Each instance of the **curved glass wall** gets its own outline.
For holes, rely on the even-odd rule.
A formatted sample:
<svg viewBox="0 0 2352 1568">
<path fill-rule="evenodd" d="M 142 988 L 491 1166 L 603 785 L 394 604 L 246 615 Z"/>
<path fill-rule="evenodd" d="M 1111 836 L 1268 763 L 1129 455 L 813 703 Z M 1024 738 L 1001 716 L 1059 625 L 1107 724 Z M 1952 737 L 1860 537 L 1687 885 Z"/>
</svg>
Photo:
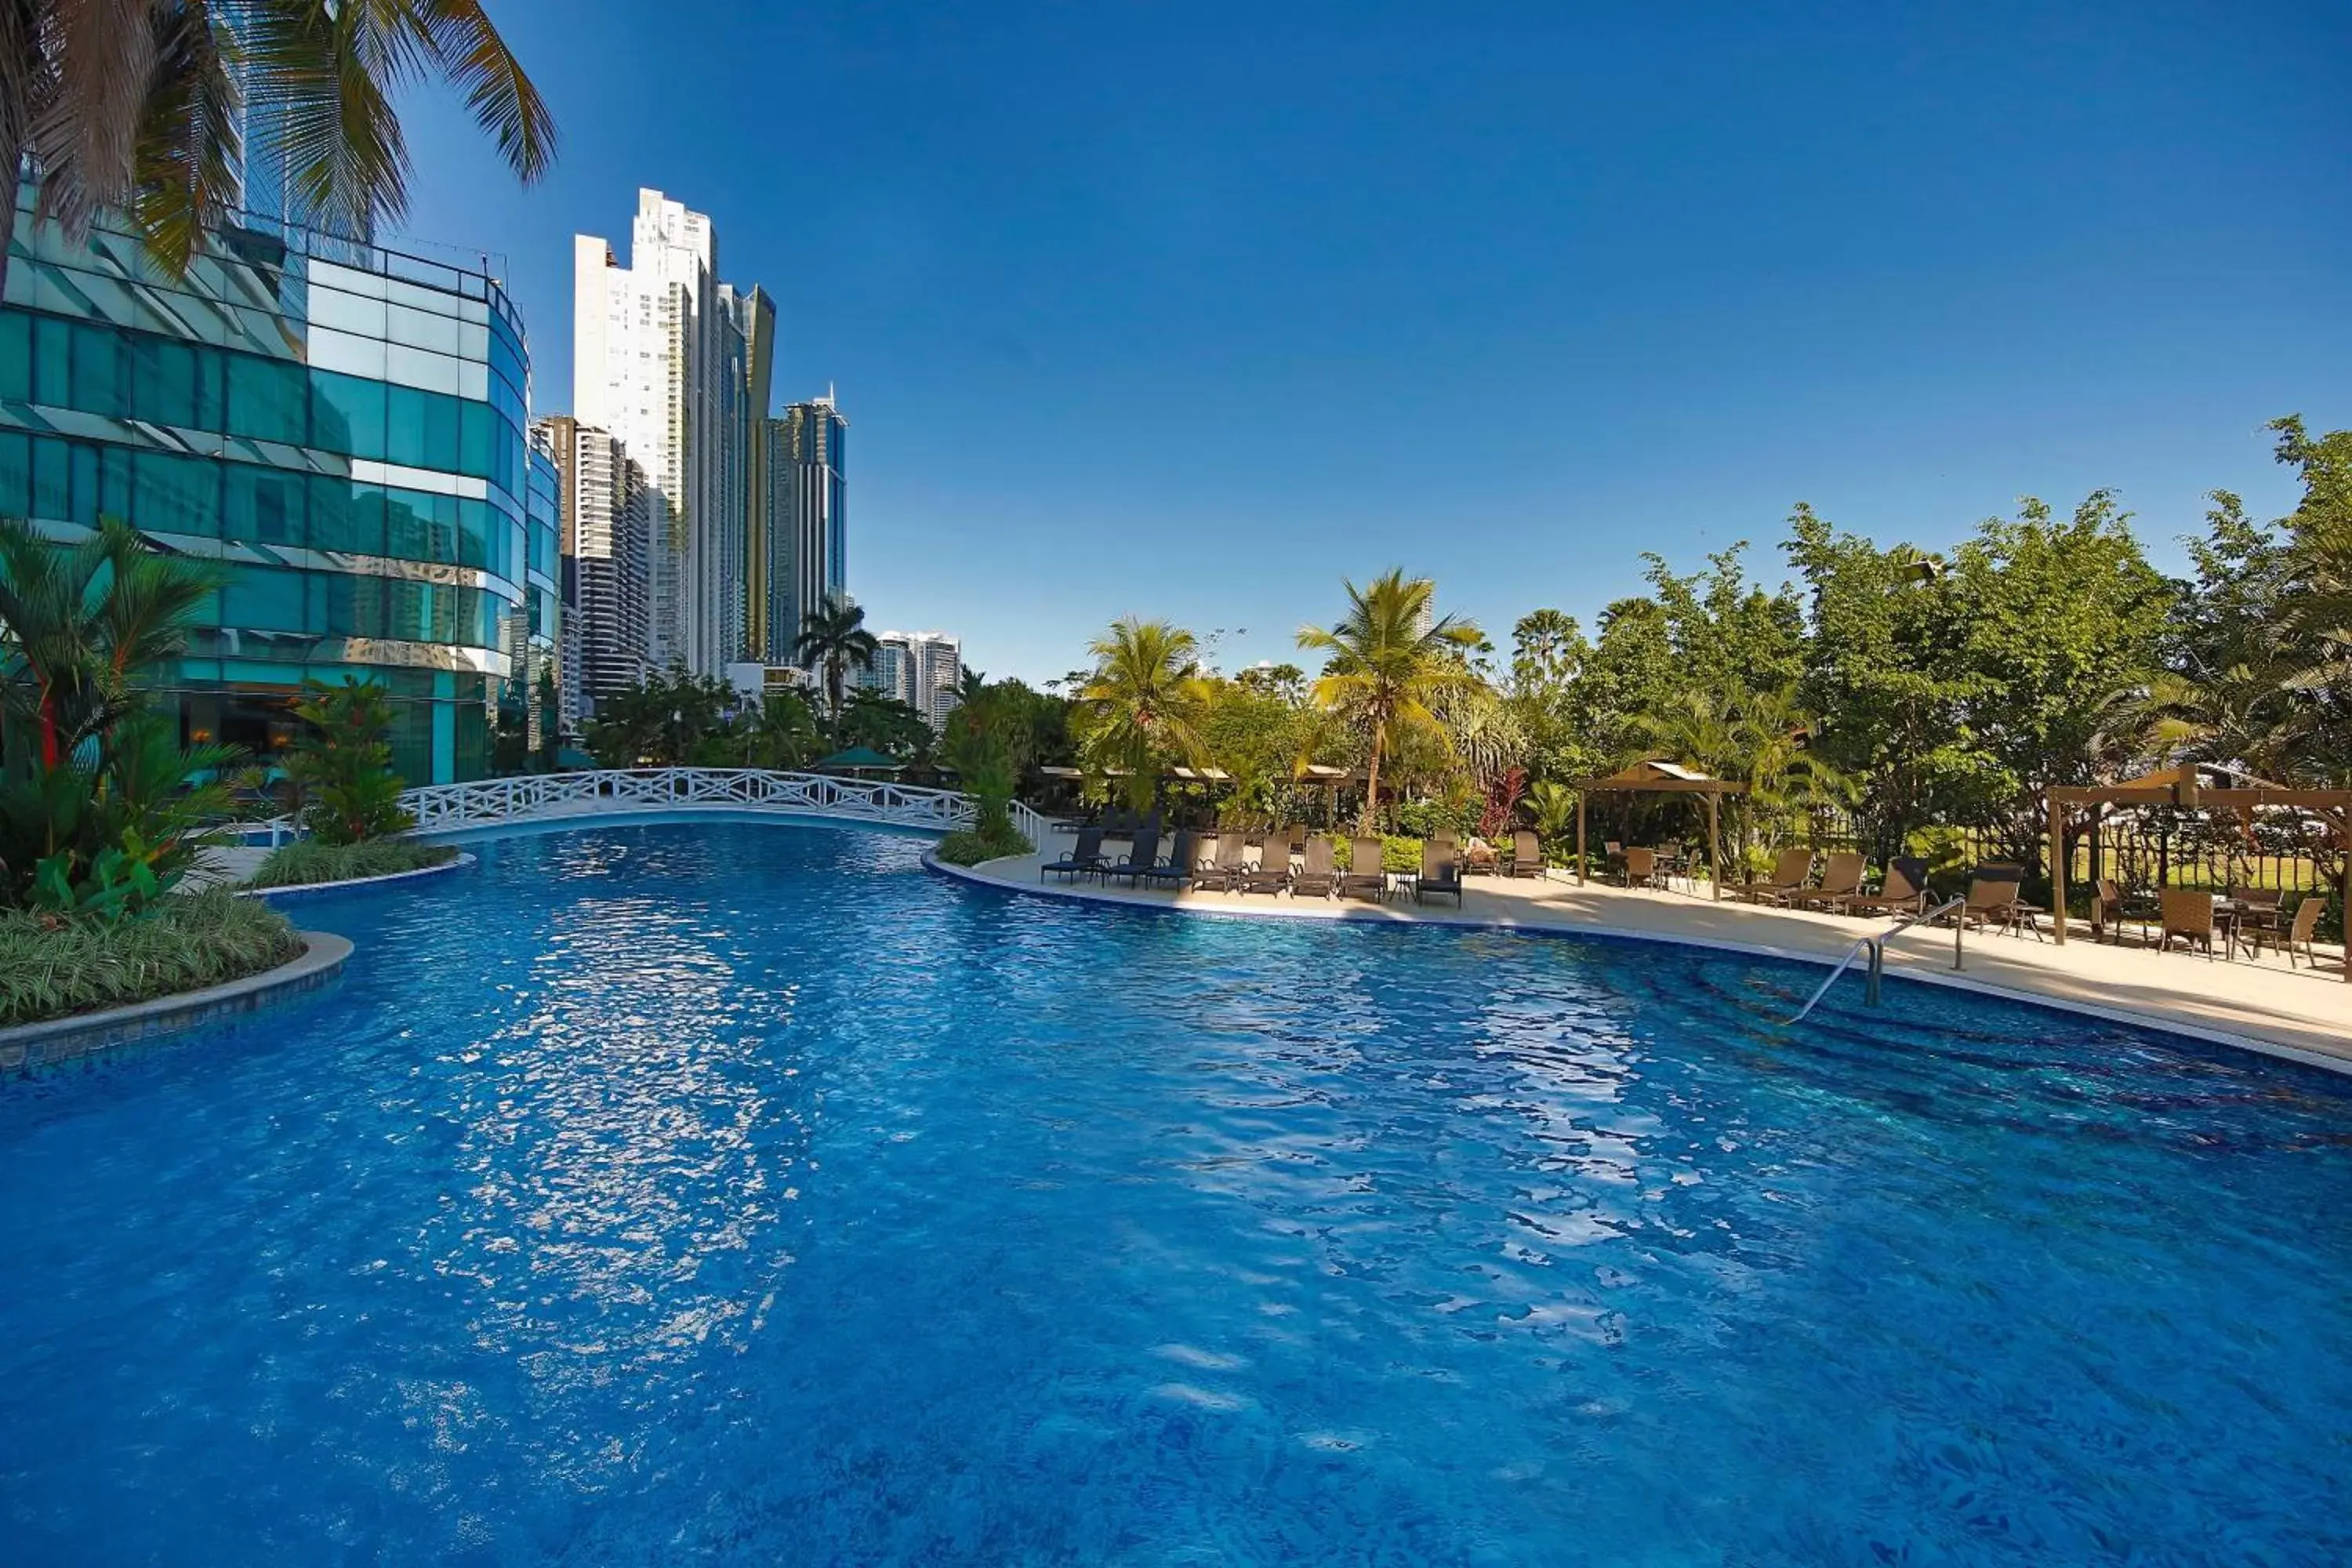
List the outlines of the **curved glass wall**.
<svg viewBox="0 0 2352 1568">
<path fill-rule="evenodd" d="M 531 643 L 553 646 L 552 535 L 541 546 L 530 513 L 525 439 L 527 351 L 520 320 L 496 282 L 482 274 L 341 239 L 324 242 L 228 228 L 182 279 L 153 268 L 130 235 L 102 224 L 80 244 L 31 220 L 32 191 L 21 194 L 0 324 L 0 515 L 24 516 L 62 542 L 110 515 L 127 520 L 159 548 L 216 563 L 224 579 L 205 622 L 164 684 L 190 738 L 222 738 L 268 754 L 287 740 L 286 703 L 305 676 L 373 675 L 394 694 L 396 764 L 413 783 L 462 780 L 488 771 L 488 711 L 501 683 L 523 674 Z M 535 625 L 541 589 L 549 601 L 545 631 Z"/>
</svg>

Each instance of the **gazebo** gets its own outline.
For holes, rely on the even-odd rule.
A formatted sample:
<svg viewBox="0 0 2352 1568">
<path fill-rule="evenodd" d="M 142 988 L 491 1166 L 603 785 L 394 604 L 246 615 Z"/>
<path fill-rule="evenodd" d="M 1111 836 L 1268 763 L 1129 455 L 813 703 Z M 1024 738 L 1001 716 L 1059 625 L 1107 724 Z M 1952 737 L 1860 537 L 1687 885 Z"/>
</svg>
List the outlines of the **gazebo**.
<svg viewBox="0 0 2352 1568">
<path fill-rule="evenodd" d="M 860 745 L 848 748 L 822 759 L 814 764 L 812 771 L 825 773 L 840 773 L 857 778 L 873 773 L 893 775 L 903 770 L 903 764 L 867 747 Z"/>
<path fill-rule="evenodd" d="M 2205 787 L 2194 762 L 2114 784 L 2087 786 L 2050 786 L 2046 788 L 2053 889 L 2053 932 L 2059 945 L 2066 941 L 2066 882 L 2065 808 L 2070 805 L 2172 806 L 2183 809 L 2252 811 L 2266 807 L 2295 809 L 2315 816 L 2335 826 L 2347 850 L 2338 889 L 2352 921 L 2352 790 L 2300 789 L 2264 784 Z M 2347 936 L 2344 980 L 2352 984 L 2352 935 Z"/>
<path fill-rule="evenodd" d="M 1711 894 L 1719 902 L 1722 885 L 1719 846 L 1719 798 L 1726 795 L 1745 795 L 1748 787 L 1743 784 L 1717 779 L 1674 763 L 1652 760 L 1636 763 L 1612 774 L 1582 782 L 1577 785 L 1577 865 L 1579 884 L 1585 882 L 1587 858 L 1587 799 L 1591 793 L 1605 792 L 1685 795 L 1704 795 L 1707 815 Z"/>
</svg>

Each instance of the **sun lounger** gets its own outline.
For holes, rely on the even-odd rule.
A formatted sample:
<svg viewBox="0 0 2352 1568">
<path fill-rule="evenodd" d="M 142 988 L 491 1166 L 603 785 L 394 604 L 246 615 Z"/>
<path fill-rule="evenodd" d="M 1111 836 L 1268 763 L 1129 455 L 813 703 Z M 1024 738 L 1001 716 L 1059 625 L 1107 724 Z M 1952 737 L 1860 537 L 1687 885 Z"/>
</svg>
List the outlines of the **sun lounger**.
<svg viewBox="0 0 2352 1568">
<path fill-rule="evenodd" d="M 1041 882 L 1049 874 L 1059 874 L 1073 881 L 1080 875 L 1103 873 L 1109 867 L 1101 850 L 1104 829 L 1092 825 L 1080 828 L 1073 851 L 1056 860 L 1040 866 Z"/>
<path fill-rule="evenodd" d="M 1360 837 L 1351 841 L 1349 868 L 1340 879 L 1339 892 L 1341 897 L 1369 897 L 1378 900 L 1385 899 L 1389 890 L 1383 868 L 1384 844 L 1379 837 Z"/>
<path fill-rule="evenodd" d="M 1790 889 L 1782 901 L 1796 907 L 1835 907 L 1847 899 L 1860 894 L 1867 862 L 1864 854 L 1853 851 L 1834 851 L 1828 857 L 1820 881 L 1813 887 Z"/>
<path fill-rule="evenodd" d="M 1463 870 L 1454 852 L 1450 847 L 1432 841 L 1423 847 L 1420 872 L 1413 885 L 1413 896 L 1417 903 L 1432 896 L 1452 895 L 1459 908 L 1463 893 Z"/>
<path fill-rule="evenodd" d="M 1277 832 L 1267 835 L 1262 847 L 1258 863 L 1244 874 L 1239 884 L 1240 891 L 1278 894 L 1288 887 L 1291 878 L 1290 849 L 1286 836 Z"/>
<path fill-rule="evenodd" d="M 1203 864 L 1194 872 L 1193 884 L 1195 889 L 1218 891 L 1237 890 L 1247 869 L 1244 862 L 1245 837 L 1240 830 L 1222 830 L 1216 836 L 1213 859 Z"/>
<path fill-rule="evenodd" d="M 1833 906 L 1841 912 L 1853 914 L 1924 913 L 1927 895 L 1926 862 L 1914 857 L 1897 857 L 1889 862 L 1882 889 L 1878 893 L 1857 893 L 1843 898 Z"/>
<path fill-rule="evenodd" d="M 1997 929 L 2014 935 L 2030 929 L 2040 938 L 2039 916 L 2045 911 L 2021 901 L 2017 896 L 2022 872 L 2013 867 L 1984 867 L 1972 876 L 1962 909 L 1954 913 L 1963 926 Z"/>
<path fill-rule="evenodd" d="M 1108 866 L 1102 874 L 1106 881 L 1114 879 L 1124 879 L 1133 885 L 1142 876 L 1156 868 L 1158 864 L 1158 828 L 1156 825 L 1148 825 L 1138 831 L 1127 854 Z"/>
<path fill-rule="evenodd" d="M 1327 836 L 1316 835 L 1309 837 L 1305 845 L 1303 868 L 1293 877 L 1291 889 L 1294 899 L 1310 897 L 1329 898 L 1338 885 L 1339 879 L 1334 869 L 1333 844 Z"/>
<path fill-rule="evenodd" d="M 1786 901 L 1790 893 L 1801 888 L 1810 870 L 1812 856 L 1811 847 L 1793 847 L 1781 851 L 1771 877 L 1764 881 L 1750 881 L 1727 889 L 1737 896 L 1752 902 L 1779 904 Z"/>
<path fill-rule="evenodd" d="M 1139 881 L 1148 881 L 1155 886 L 1167 886 L 1180 889 L 1192 878 L 1196 855 L 1195 837 L 1190 829 L 1180 828 L 1175 835 L 1171 852 L 1167 862 L 1141 870 L 1139 874 Z"/>
<path fill-rule="evenodd" d="M 1546 874 L 1546 867 L 1538 834 L 1529 829 L 1517 829 L 1513 834 L 1512 852 L 1507 866 L 1507 875 L 1516 878 L 1540 878 Z"/>
</svg>

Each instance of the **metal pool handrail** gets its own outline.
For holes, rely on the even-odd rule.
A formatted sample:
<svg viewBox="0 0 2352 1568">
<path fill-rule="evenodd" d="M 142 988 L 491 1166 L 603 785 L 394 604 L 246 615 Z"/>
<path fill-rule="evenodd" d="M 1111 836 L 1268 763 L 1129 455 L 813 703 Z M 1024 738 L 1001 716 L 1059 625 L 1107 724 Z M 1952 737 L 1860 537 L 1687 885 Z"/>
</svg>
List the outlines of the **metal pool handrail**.
<svg viewBox="0 0 2352 1568">
<path fill-rule="evenodd" d="M 1865 1003 L 1870 1005 L 1880 1005 L 1885 942 L 1913 926 L 1931 921 L 1965 906 L 1965 897 L 1953 897 L 1934 909 L 1900 919 L 1885 931 L 1859 939 L 1846 952 L 1797 1015 L 1785 1021 L 1783 1026 L 1791 1026 L 1804 1020 L 1858 955 L 1866 951 L 1871 954 L 1866 977 Z M 1966 923 L 1955 921 L 1954 970 L 1963 968 L 1962 939 Z"/>
</svg>

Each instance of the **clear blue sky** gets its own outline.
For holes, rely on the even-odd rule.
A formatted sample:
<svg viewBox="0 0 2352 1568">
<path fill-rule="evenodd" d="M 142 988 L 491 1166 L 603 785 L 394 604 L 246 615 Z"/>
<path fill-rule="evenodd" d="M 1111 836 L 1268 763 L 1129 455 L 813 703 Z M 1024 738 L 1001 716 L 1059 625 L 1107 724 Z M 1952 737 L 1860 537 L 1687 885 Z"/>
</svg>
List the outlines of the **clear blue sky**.
<svg viewBox="0 0 2352 1568">
<path fill-rule="evenodd" d="M 958 630 L 977 666 L 1040 679 L 1071 668 L 1102 624 L 1129 612 L 1229 631 L 1220 662 L 1286 657 L 1297 625 L 1334 616 L 1340 578 L 1405 565 L 1504 641 L 1517 616 L 1547 604 L 1584 617 L 1637 584 L 1643 548 L 1685 564 L 1739 537 L 1769 547 L 1799 498 L 1844 527 L 1942 547 L 2026 492 L 2068 507 L 2094 486 L 2116 486 L 2168 565 L 2212 487 L 2238 488 L 2267 517 L 2289 504 L 2260 426 L 2290 411 L 2329 429 L 2352 424 L 2352 16 L 2339 4 L 1619 6 L 1388 5 L 569 4 L 490 0 L 563 126 L 562 165 L 540 190 L 516 191 L 479 139 L 432 100 L 412 116 L 420 174 L 410 233 L 497 254 L 531 328 L 539 408 L 568 401 L 571 234 L 625 238 L 638 185 L 656 185 L 714 216 L 725 277 L 779 297 L 781 398 L 837 386 L 853 426 L 851 586 L 878 624 Z"/>
</svg>

